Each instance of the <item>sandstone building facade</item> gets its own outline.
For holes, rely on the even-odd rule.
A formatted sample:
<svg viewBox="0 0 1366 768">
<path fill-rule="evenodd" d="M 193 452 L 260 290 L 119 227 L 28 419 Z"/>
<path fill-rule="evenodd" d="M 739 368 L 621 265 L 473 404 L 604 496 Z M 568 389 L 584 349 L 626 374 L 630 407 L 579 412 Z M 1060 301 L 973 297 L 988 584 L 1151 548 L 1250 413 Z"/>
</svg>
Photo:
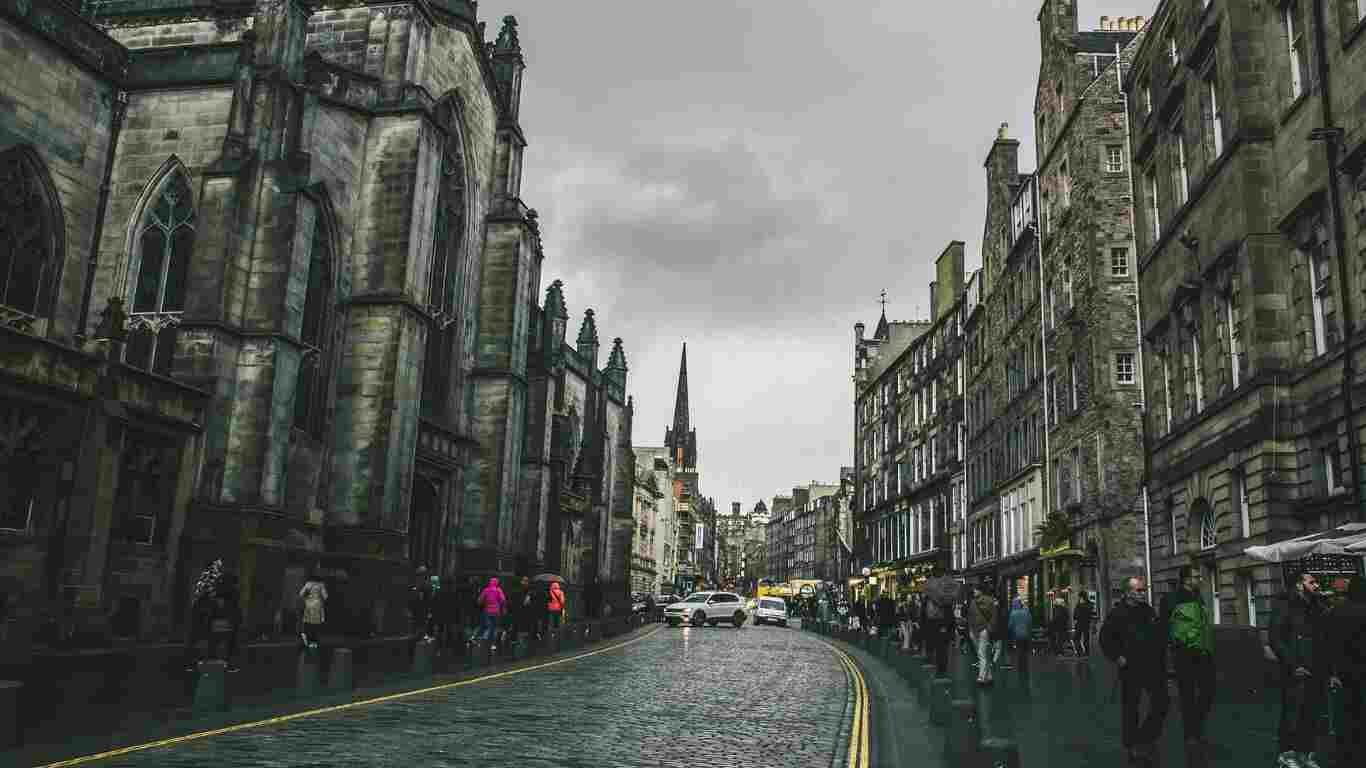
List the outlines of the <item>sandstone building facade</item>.
<svg viewBox="0 0 1366 768">
<path fill-rule="evenodd" d="M 1213 3 L 1166 0 L 1156 10 L 1126 81 L 1134 174 L 1150 464 L 1150 515 L 1153 579 L 1162 591 L 1183 564 L 1199 567 L 1218 623 L 1263 626 L 1271 597 L 1284 590 L 1281 571 L 1245 557 L 1243 549 L 1361 519 L 1361 318 L 1366 217 L 1366 115 L 1361 106 L 1366 80 L 1365 3 L 1294 0 L 1269 5 L 1242 0 Z"/>
<path fill-rule="evenodd" d="M 129 637 L 164 636 L 182 623 L 193 575 L 218 556 L 239 572 L 248 631 L 276 622 L 310 566 L 320 565 L 346 597 L 335 621 L 357 631 L 395 631 L 406 626 L 401 593 L 419 564 L 451 577 L 555 570 L 577 585 L 592 577 L 624 588 L 630 558 L 632 458 L 625 354 L 618 339 L 600 370 L 598 337 L 590 310 L 573 347 L 564 340 L 569 316 L 558 282 L 539 300 L 544 253 L 536 215 L 520 199 L 521 156 L 527 144 L 518 118 L 524 61 L 514 19 L 505 19 L 495 41 L 487 41 L 473 1 L 307 4 L 294 0 L 202 4 L 125 0 L 103 3 L 94 22 L 58 0 L 15 0 L 0 7 L 0 169 L 8 195 L 0 203 L 6 266 L 0 287 L 0 418 L 5 436 L 1 465 L 0 588 L 12 616 L 65 634 L 80 626 Z"/>
</svg>

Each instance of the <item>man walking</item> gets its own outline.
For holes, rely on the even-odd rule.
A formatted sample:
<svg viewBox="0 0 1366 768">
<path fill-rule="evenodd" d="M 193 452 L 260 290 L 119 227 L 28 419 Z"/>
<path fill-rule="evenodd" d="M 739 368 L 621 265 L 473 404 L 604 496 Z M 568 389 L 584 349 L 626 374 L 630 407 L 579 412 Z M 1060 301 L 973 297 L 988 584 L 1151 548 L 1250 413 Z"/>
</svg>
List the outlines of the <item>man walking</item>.
<svg viewBox="0 0 1366 768">
<path fill-rule="evenodd" d="M 1138 576 L 1128 579 L 1128 590 L 1123 600 L 1112 609 L 1101 631 L 1101 642 L 1103 653 L 1119 667 L 1121 693 L 1122 741 L 1133 764 L 1151 761 L 1155 755 L 1154 745 L 1161 732 L 1169 704 L 1166 687 L 1165 660 L 1166 645 L 1157 616 L 1147 601 L 1146 582 Z M 1140 724 L 1139 715 L 1141 699 L 1146 693 L 1149 703 L 1147 716 Z"/>
<path fill-rule="evenodd" d="M 1347 601 L 1335 609 L 1330 617 L 1328 634 L 1331 658 L 1330 686 L 1342 689 L 1344 718 L 1337 728 L 1339 736 L 1339 765 L 1366 765 L 1366 724 L 1363 720 L 1363 696 L 1366 692 L 1366 578 L 1357 575 L 1352 581 L 1347 593 Z"/>
<path fill-rule="evenodd" d="M 1179 692 L 1185 740 L 1188 748 L 1204 743 L 1204 726 L 1213 702 L 1215 678 L 1213 631 L 1209 616 L 1200 595 L 1200 582 L 1198 574 L 1193 567 L 1185 566 L 1180 569 L 1181 583 L 1177 590 L 1163 597 L 1162 610 L 1166 636 L 1170 644 Z"/>
<path fill-rule="evenodd" d="M 953 608 L 954 600 L 960 585 L 944 575 L 942 566 L 936 566 L 931 579 L 926 582 L 921 621 L 926 653 L 936 666 L 936 676 L 941 677 L 947 676 L 947 630 L 954 620 Z"/>
<path fill-rule="evenodd" d="M 1079 596 L 1079 600 L 1074 613 L 1074 619 L 1076 630 L 1076 639 L 1078 654 L 1084 656 L 1089 656 L 1091 651 L 1091 642 L 1090 635 L 1092 623 L 1094 619 L 1094 609 L 1086 593 L 1082 592 Z"/>
<path fill-rule="evenodd" d="M 1280 752 L 1277 763 L 1280 768 L 1319 768 L 1316 753 L 1317 724 L 1323 712 L 1327 665 L 1315 641 L 1322 641 L 1323 621 L 1326 611 L 1316 577 L 1310 573 L 1302 573 L 1296 581 L 1292 592 L 1274 614 L 1269 632 L 1272 648 L 1282 668 L 1283 680 L 1279 734 Z"/>
<path fill-rule="evenodd" d="M 993 684 L 994 646 L 992 636 L 996 629 L 998 607 L 997 600 L 991 595 L 987 583 L 973 586 L 973 599 L 968 611 L 969 630 L 977 651 L 978 663 L 977 685 L 986 686 Z"/>
</svg>

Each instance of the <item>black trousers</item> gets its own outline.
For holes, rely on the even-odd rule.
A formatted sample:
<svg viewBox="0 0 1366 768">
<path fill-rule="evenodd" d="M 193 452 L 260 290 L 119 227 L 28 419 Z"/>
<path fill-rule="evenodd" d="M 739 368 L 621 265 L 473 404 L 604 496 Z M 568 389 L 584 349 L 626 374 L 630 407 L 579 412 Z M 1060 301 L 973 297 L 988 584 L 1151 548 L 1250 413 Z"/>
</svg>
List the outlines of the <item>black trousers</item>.
<svg viewBox="0 0 1366 768">
<path fill-rule="evenodd" d="M 936 675 L 940 677 L 947 677 L 948 649 L 947 623 L 940 621 L 928 620 L 923 623 L 926 651 L 927 655 L 936 668 Z"/>
<path fill-rule="evenodd" d="M 1279 726 L 1280 751 L 1317 752 L 1317 723 L 1323 711 L 1327 679 L 1318 674 L 1303 678 L 1295 676 L 1292 668 L 1284 667 L 1281 695 L 1281 712 Z"/>
<path fill-rule="evenodd" d="M 1076 640 L 1078 653 L 1082 655 L 1090 655 L 1091 651 L 1091 647 L 1090 626 L 1078 624 L 1076 630 Z"/>
<path fill-rule="evenodd" d="M 1339 765 L 1360 765 L 1366 761 L 1366 722 L 1362 722 L 1366 705 L 1362 697 L 1366 695 L 1366 669 L 1342 674 L 1343 688 L 1341 692 L 1343 699 L 1343 722 L 1338 724 L 1337 730 L 1340 752 Z"/>
<path fill-rule="evenodd" d="M 1159 668 L 1136 668 L 1132 665 L 1120 672 L 1122 731 L 1122 744 L 1127 748 L 1154 743 L 1160 735 L 1169 707 L 1165 672 Z M 1148 700 L 1147 716 L 1140 721 L 1141 702 L 1145 695 Z"/>
<path fill-rule="evenodd" d="M 1206 720 L 1212 707 L 1215 687 L 1215 668 L 1212 656 L 1175 649 L 1173 657 L 1180 699 L 1184 735 L 1186 739 L 1202 739 Z"/>
<path fill-rule="evenodd" d="M 1018 668 L 1022 674 L 1028 674 L 1029 668 L 1029 661 L 1032 654 L 1031 641 L 1028 639 L 1014 641 L 1017 665 Z"/>
</svg>

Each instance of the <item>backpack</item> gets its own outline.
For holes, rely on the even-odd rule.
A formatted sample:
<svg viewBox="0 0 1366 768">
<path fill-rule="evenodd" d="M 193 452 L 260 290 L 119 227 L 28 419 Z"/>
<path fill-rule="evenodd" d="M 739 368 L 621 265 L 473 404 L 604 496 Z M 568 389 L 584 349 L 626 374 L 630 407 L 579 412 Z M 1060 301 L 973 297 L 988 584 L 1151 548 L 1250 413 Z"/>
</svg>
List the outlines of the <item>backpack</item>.
<svg viewBox="0 0 1366 768">
<path fill-rule="evenodd" d="M 1208 655 L 1213 654 L 1213 632 L 1202 604 L 1197 601 L 1189 601 L 1177 605 L 1172 611 L 1169 623 L 1169 639 L 1174 646 L 1192 652 Z"/>
</svg>

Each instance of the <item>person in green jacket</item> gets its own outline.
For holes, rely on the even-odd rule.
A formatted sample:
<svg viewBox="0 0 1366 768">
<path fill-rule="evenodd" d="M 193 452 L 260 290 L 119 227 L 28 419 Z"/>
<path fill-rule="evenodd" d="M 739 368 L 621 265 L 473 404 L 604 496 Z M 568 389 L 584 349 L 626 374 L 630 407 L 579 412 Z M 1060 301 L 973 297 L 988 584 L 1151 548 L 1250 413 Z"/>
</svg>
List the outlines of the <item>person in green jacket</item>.
<svg viewBox="0 0 1366 768">
<path fill-rule="evenodd" d="M 1163 628 L 1168 641 L 1177 681 L 1185 740 L 1188 746 L 1203 745 L 1205 724 L 1213 704 L 1215 680 L 1213 633 L 1209 612 L 1200 595 L 1201 584 L 1198 572 L 1190 566 L 1180 568 L 1180 586 L 1164 597 L 1162 605 Z"/>
</svg>

